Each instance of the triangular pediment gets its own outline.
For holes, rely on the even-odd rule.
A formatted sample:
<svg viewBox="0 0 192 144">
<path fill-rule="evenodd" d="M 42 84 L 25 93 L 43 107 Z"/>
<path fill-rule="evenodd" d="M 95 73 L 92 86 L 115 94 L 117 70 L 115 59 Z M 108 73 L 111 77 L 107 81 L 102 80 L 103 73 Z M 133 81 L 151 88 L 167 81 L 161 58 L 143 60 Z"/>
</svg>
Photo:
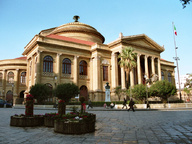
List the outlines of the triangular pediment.
<svg viewBox="0 0 192 144">
<path fill-rule="evenodd" d="M 145 48 L 157 51 L 162 52 L 164 51 L 164 47 L 161 46 L 154 41 L 150 38 L 144 34 L 140 35 L 126 36 L 123 37 L 123 42 L 128 43 L 126 44 L 134 45 L 136 46 Z"/>
</svg>

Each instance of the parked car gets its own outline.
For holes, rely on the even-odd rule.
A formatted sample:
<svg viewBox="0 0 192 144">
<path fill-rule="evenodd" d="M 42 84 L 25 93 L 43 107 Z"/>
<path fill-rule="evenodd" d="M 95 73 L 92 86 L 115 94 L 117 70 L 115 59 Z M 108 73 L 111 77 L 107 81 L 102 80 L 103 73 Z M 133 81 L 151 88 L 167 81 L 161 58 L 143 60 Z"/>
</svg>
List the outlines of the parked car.
<svg viewBox="0 0 192 144">
<path fill-rule="evenodd" d="M 0 107 L 4 107 L 5 104 L 7 108 L 11 108 L 12 106 L 12 104 L 8 103 L 6 103 L 8 102 L 2 99 L 0 99 Z"/>
</svg>

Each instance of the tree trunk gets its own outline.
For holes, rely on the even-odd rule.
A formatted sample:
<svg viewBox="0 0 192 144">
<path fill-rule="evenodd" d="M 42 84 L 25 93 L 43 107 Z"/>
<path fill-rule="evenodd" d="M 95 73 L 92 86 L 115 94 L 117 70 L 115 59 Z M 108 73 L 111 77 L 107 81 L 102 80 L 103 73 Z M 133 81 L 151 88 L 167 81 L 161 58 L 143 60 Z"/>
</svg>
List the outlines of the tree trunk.
<svg viewBox="0 0 192 144">
<path fill-rule="evenodd" d="M 62 115 L 65 115 L 66 108 L 66 104 L 64 103 L 59 103 L 58 106 L 58 113 Z"/>
</svg>

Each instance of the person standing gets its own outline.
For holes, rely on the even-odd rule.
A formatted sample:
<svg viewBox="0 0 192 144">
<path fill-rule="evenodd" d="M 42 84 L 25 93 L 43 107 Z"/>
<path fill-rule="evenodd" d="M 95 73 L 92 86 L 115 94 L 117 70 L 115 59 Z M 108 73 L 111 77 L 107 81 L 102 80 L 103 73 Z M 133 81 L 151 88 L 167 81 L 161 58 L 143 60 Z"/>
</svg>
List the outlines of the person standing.
<svg viewBox="0 0 192 144">
<path fill-rule="evenodd" d="M 124 106 L 125 106 L 127 110 L 127 101 L 124 97 L 123 107 L 122 108 L 123 110 Z"/>
<path fill-rule="evenodd" d="M 89 107 L 93 108 L 90 98 L 88 100 L 88 105 L 87 109 L 89 109 Z"/>
<path fill-rule="evenodd" d="M 131 108 L 134 113 L 135 112 L 134 108 L 134 104 L 135 104 L 133 100 L 131 99 L 129 103 L 129 107 L 131 107 L 128 109 L 128 113 Z"/>
</svg>

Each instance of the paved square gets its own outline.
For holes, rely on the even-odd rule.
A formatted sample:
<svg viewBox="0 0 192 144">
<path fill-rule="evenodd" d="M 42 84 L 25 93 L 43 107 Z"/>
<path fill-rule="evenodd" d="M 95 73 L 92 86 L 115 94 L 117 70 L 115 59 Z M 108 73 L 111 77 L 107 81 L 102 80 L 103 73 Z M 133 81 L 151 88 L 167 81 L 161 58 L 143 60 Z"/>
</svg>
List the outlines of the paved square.
<svg viewBox="0 0 192 144">
<path fill-rule="evenodd" d="M 122 144 L 120 143 L 127 144 L 192 144 L 192 110 L 184 111 L 138 111 L 134 112 L 120 111 L 90 111 L 97 115 L 96 130 L 94 133 L 85 134 L 81 135 L 67 135 L 56 133 L 54 132 L 53 128 L 41 127 L 28 128 L 12 127 L 9 125 L 10 121 L 10 116 L 16 114 L 21 114 L 25 112 L 25 109 L 4 108 L 0 108 L 0 144 L 7 144 L 9 143 L 14 144 L 18 144 L 22 143 L 27 144 L 87 144 L 95 144 L 93 143 L 102 144 L 111 144 L 115 143 Z M 44 114 L 50 112 L 56 112 L 56 110 L 35 110 L 34 113 L 37 114 Z"/>
</svg>

